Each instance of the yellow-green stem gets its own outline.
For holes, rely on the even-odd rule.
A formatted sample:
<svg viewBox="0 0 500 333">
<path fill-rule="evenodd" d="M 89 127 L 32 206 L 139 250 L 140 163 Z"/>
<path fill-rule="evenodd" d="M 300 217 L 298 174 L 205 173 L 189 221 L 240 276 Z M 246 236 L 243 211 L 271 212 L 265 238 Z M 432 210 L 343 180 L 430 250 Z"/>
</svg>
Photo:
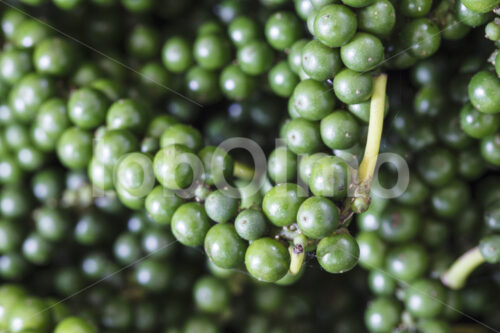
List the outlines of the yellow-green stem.
<svg viewBox="0 0 500 333">
<path fill-rule="evenodd" d="M 449 269 L 442 275 L 441 279 L 444 285 L 445 285 L 452 289 L 459 289 L 463 287 L 468 277 L 478 266 L 482 264 L 485 260 L 480 251 L 478 247 L 475 247 L 465 253 L 455 261 Z"/>
<path fill-rule="evenodd" d="M 379 150 L 382 133 L 384 116 L 386 92 L 387 78 L 387 74 L 382 74 L 375 78 L 373 92 L 370 104 L 370 112 L 369 125 L 366 145 L 363 159 L 358 170 L 359 184 L 369 186 L 375 169 Z"/>
<path fill-rule="evenodd" d="M 299 235 L 294 238 L 293 244 L 289 248 L 291 259 L 290 266 L 289 270 L 292 275 L 298 274 L 302 267 L 305 256 L 305 250 L 307 243 L 307 238 L 303 235 Z"/>
<path fill-rule="evenodd" d="M 233 174 L 235 177 L 240 179 L 249 181 L 253 179 L 254 173 L 254 169 L 251 167 L 247 165 L 237 161 L 235 161 L 233 169 Z"/>
</svg>

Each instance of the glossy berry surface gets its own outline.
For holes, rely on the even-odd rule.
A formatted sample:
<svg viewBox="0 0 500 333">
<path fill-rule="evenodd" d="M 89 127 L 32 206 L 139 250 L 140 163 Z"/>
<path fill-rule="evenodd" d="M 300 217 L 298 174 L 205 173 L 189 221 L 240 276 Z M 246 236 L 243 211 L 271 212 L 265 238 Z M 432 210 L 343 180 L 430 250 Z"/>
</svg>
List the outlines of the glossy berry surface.
<svg viewBox="0 0 500 333">
<path fill-rule="evenodd" d="M 346 6 L 335 4 L 331 4 L 320 9 L 316 14 L 314 21 L 314 36 L 328 47 L 339 47 L 345 44 L 354 36 L 357 26 L 357 21 L 354 13 Z"/>
<path fill-rule="evenodd" d="M 250 274 L 257 279 L 266 282 L 274 282 L 282 278 L 287 272 L 290 261 L 290 257 L 287 248 L 277 241 L 269 238 L 260 238 L 250 244 L 245 254 L 245 265 Z"/>
<path fill-rule="evenodd" d="M 297 222 L 300 229 L 306 236 L 311 238 L 320 239 L 327 236 L 337 228 L 339 222 L 338 219 L 338 209 L 329 199 L 320 197 L 311 197 L 302 203 L 297 214 Z"/>
<path fill-rule="evenodd" d="M 187 203 L 180 206 L 175 212 L 172 218 L 171 226 L 173 235 L 175 236 L 178 241 L 187 246 L 198 246 L 202 245 L 206 234 L 210 227 L 209 219 L 201 205 L 196 203 Z"/>
<path fill-rule="evenodd" d="M 245 252 L 247 246 L 245 241 L 239 236 L 232 224 L 219 224 L 213 226 L 208 232 L 205 238 L 204 245 L 207 255 L 216 266 L 223 268 L 235 268 L 242 264 L 244 260 Z"/>
<path fill-rule="evenodd" d="M 424 318 L 433 317 L 439 314 L 442 310 L 444 306 L 443 302 L 445 297 L 445 290 L 438 282 L 429 280 L 418 280 L 411 284 L 406 296 L 406 305 L 409 311 L 415 316 L 419 318 Z"/>
<path fill-rule="evenodd" d="M 359 257 L 359 247 L 355 239 L 351 236 L 347 234 L 339 234 L 323 238 L 319 243 L 316 252 L 318 261 L 322 268 L 331 273 L 342 273 L 350 270 L 357 264 Z"/>
</svg>

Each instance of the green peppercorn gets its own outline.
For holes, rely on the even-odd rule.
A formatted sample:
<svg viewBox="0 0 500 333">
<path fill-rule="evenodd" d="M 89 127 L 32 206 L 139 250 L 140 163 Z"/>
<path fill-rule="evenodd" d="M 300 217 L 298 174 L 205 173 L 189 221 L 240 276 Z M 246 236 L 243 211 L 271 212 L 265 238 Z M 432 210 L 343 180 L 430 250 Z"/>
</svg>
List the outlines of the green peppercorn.
<svg viewBox="0 0 500 333">
<path fill-rule="evenodd" d="M 171 226 L 173 234 L 180 243 L 187 246 L 201 246 L 210 227 L 209 219 L 202 205 L 195 203 L 185 203 L 176 210 L 172 218 Z"/>
<path fill-rule="evenodd" d="M 290 225 L 296 221 L 297 213 L 301 204 L 305 199 L 305 192 L 303 188 L 298 185 L 291 183 L 284 183 L 275 186 L 270 191 L 265 194 L 262 204 L 263 210 L 270 222 L 277 226 L 286 226 Z"/>
<path fill-rule="evenodd" d="M 226 268 L 235 268 L 241 265 L 244 261 L 245 252 L 247 245 L 245 241 L 238 235 L 235 228 L 232 224 L 226 223 L 212 226 L 206 235 L 204 242 L 204 247 L 208 257 L 217 267 Z"/>
<path fill-rule="evenodd" d="M 268 282 L 274 282 L 282 278 L 288 271 L 290 260 L 290 256 L 286 247 L 279 242 L 279 241 L 268 238 L 261 238 L 252 242 L 247 249 L 245 256 L 245 264 L 248 271 L 252 276 L 261 281 Z"/>
<path fill-rule="evenodd" d="M 316 14 L 314 21 L 314 35 L 316 38 L 327 46 L 332 47 L 339 47 L 347 43 L 355 34 L 357 27 L 357 22 L 355 14 L 346 6 L 336 4 L 332 4 L 322 7 Z"/>
<path fill-rule="evenodd" d="M 326 237 L 319 242 L 316 251 L 316 255 L 319 263 L 328 273 L 343 273 L 354 268 L 358 261 L 360 252 L 359 246 L 356 241 L 351 235 L 339 233 L 335 235 Z"/>
</svg>

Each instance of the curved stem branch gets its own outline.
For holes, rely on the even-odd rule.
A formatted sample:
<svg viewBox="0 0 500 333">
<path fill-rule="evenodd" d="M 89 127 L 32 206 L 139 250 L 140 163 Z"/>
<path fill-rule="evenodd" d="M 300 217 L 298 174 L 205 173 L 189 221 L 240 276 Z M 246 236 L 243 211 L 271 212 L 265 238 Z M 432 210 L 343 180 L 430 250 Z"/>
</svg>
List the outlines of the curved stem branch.
<svg viewBox="0 0 500 333">
<path fill-rule="evenodd" d="M 475 247 L 465 253 L 455 261 L 449 269 L 442 275 L 441 279 L 444 285 L 445 285 L 452 289 L 459 289 L 463 287 L 469 275 L 481 264 L 485 261 L 478 247 Z"/>
</svg>

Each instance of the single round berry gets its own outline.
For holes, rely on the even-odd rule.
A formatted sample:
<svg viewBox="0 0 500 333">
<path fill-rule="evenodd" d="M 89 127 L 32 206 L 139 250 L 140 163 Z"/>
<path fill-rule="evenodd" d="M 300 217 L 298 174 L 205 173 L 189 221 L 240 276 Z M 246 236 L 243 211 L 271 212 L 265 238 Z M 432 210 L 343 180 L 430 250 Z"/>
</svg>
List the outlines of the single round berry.
<svg viewBox="0 0 500 333">
<path fill-rule="evenodd" d="M 322 43 L 329 47 L 339 47 L 349 42 L 356 32 L 357 26 L 357 22 L 355 14 L 347 7 L 339 4 L 331 4 L 320 9 L 315 16 L 313 27 L 314 27 L 314 36 Z"/>
<path fill-rule="evenodd" d="M 304 201 L 299 208 L 297 215 L 297 224 L 304 235 L 310 238 L 316 239 L 320 239 L 329 235 L 338 227 L 339 223 L 338 208 L 332 202 L 330 199 L 319 197 L 311 197 Z"/>
<path fill-rule="evenodd" d="M 302 35 L 302 29 L 300 20 L 292 13 L 280 11 L 275 13 L 269 17 L 265 25 L 265 33 L 268 43 L 277 50 L 284 50 L 291 47 Z"/>
<path fill-rule="evenodd" d="M 488 263 L 496 263 L 500 262 L 500 237 L 497 235 L 490 235 L 483 237 L 480 241 L 479 246 L 479 250 L 481 254 Z"/>
<path fill-rule="evenodd" d="M 456 161 L 454 155 L 449 151 L 445 149 L 437 147 L 435 147 L 422 152 L 417 159 L 417 169 L 423 179 L 430 185 L 439 187 L 444 185 L 452 180 L 456 171 Z"/>
<path fill-rule="evenodd" d="M 288 61 L 282 60 L 270 69 L 268 76 L 268 81 L 271 88 L 273 92 L 277 95 L 281 97 L 290 97 L 292 94 L 295 87 L 299 82 L 299 78 L 290 67 Z"/>
<path fill-rule="evenodd" d="M 142 261 L 135 266 L 135 278 L 138 284 L 146 290 L 151 292 L 156 293 L 163 291 L 168 287 L 172 280 L 173 275 L 173 271 L 171 267 L 163 262 L 152 258 L 148 258 Z"/>
<path fill-rule="evenodd" d="M 50 312 L 44 311 L 47 307 L 46 303 L 39 298 L 27 297 L 15 303 L 11 309 L 9 309 L 9 322 L 8 327 L 9 331 L 14 333 L 33 330 L 47 331 L 50 326 L 51 321 Z"/>
<path fill-rule="evenodd" d="M 20 121 L 29 123 L 37 116 L 37 112 L 43 102 L 53 95 L 55 90 L 54 82 L 48 77 L 40 74 L 30 73 L 25 76 L 15 85 L 11 88 L 9 95 L 9 105 L 15 116 Z"/>
<path fill-rule="evenodd" d="M 175 211 L 184 201 L 179 197 L 172 191 L 165 188 L 160 185 L 158 185 L 147 195 L 145 203 L 145 207 L 151 218 L 154 222 L 161 224 L 170 224 L 173 215 Z"/>
<path fill-rule="evenodd" d="M 402 30 L 402 37 L 404 42 L 404 46 L 409 49 L 409 50 L 413 56 L 421 59 L 429 57 L 437 51 L 441 42 L 440 32 L 438 27 L 433 22 L 426 18 L 419 18 L 408 23 Z"/>
<path fill-rule="evenodd" d="M 289 48 L 287 60 L 291 69 L 298 75 L 302 70 L 302 51 L 305 45 L 307 45 L 309 41 L 306 39 L 301 39 L 297 41 Z"/>
<path fill-rule="evenodd" d="M 176 244 L 176 241 L 170 232 L 162 227 L 158 228 L 153 228 L 146 226 L 147 230 L 144 231 L 142 235 L 141 244 L 143 251 L 149 256 L 153 258 L 160 259 L 164 259 L 170 257 L 174 253 L 175 249 L 174 244 Z"/>
<path fill-rule="evenodd" d="M 57 324 L 55 328 L 54 333 L 66 333 L 70 332 L 87 333 L 98 333 L 95 327 L 83 319 L 79 317 L 67 317 Z"/>
<path fill-rule="evenodd" d="M 270 222 L 279 227 L 286 226 L 293 224 L 296 220 L 297 213 L 301 204 L 305 199 L 305 192 L 303 188 L 298 185 L 290 183 L 284 183 L 275 186 L 265 194 L 262 204 L 263 210 Z"/>
<path fill-rule="evenodd" d="M 341 47 L 340 55 L 345 66 L 352 70 L 360 72 L 365 72 L 373 69 L 379 65 L 384 59 L 384 48 L 381 41 L 376 37 L 367 33 L 357 33 L 349 42 Z"/>
<path fill-rule="evenodd" d="M 261 238 L 252 242 L 245 253 L 245 264 L 248 271 L 252 276 L 261 281 L 268 282 L 274 282 L 285 276 L 289 268 L 290 260 L 290 256 L 286 247 L 278 241 L 270 238 Z"/>
<path fill-rule="evenodd" d="M 158 53 L 160 45 L 159 36 L 157 31 L 153 27 L 139 24 L 134 27 L 128 36 L 127 47 L 129 53 L 132 57 L 140 59 L 148 59 L 154 57 Z"/>
<path fill-rule="evenodd" d="M 191 126 L 183 124 L 173 124 L 165 129 L 160 138 L 160 147 L 166 147 L 174 144 L 183 145 L 193 151 L 197 151 L 201 149 L 203 145 L 203 139 L 200 132 L 198 130 Z"/>
<path fill-rule="evenodd" d="M 204 104 L 210 104 L 214 103 L 220 99 L 221 95 L 219 87 L 219 77 L 217 73 L 213 71 L 208 70 L 198 66 L 194 66 L 187 72 L 185 80 L 188 96 L 194 99 L 198 102 Z"/>
<path fill-rule="evenodd" d="M 93 245 L 98 243 L 105 239 L 106 227 L 106 221 L 104 216 L 96 211 L 92 211 L 87 213 L 80 217 L 76 224 L 74 231 L 74 235 L 77 242 L 81 244 L 88 245 Z"/>
<path fill-rule="evenodd" d="M 24 50 L 11 49 L 9 50 L 3 50 L 0 56 L 0 78 L 8 84 L 13 85 L 19 81 L 22 77 L 29 73 L 32 69 L 30 54 L 28 51 Z"/>
<path fill-rule="evenodd" d="M 319 151 L 322 147 L 322 143 L 320 135 L 320 127 L 318 123 L 313 121 L 307 120 L 303 118 L 294 118 L 287 124 L 285 132 L 285 138 L 287 146 L 290 150 L 296 154 L 310 154 Z"/>
<path fill-rule="evenodd" d="M 189 246 L 201 246 L 210 227 L 209 219 L 202 205 L 197 203 L 191 202 L 193 203 L 186 203 L 180 206 L 175 212 L 172 218 L 171 226 L 173 234 L 178 241 L 184 245 Z"/>
<path fill-rule="evenodd" d="M 360 136 L 360 127 L 354 117 L 349 112 L 341 110 L 336 110 L 321 120 L 321 137 L 323 142 L 331 149 L 347 149 L 358 143 Z"/>
<path fill-rule="evenodd" d="M 189 333 L 195 333 L 199 332 L 208 333 L 216 333 L 220 332 L 220 329 L 214 320 L 204 316 L 196 315 L 198 316 L 193 316 L 187 319 L 184 323 L 182 332 Z"/>
<path fill-rule="evenodd" d="M 120 99 L 112 104 L 107 111 L 106 120 L 107 127 L 114 130 L 125 129 L 134 132 L 141 132 L 146 127 L 147 117 L 148 116 L 147 111 L 143 105 L 131 99 Z"/>
<path fill-rule="evenodd" d="M 150 156 L 139 152 L 133 152 L 135 153 L 130 153 L 122 157 L 115 168 L 115 186 L 123 190 L 127 191 L 130 195 L 138 197 L 143 197 L 150 193 L 154 186 L 155 182 L 155 177 L 153 171 L 152 161 Z"/>
<path fill-rule="evenodd" d="M 236 216 L 238 208 L 238 201 L 233 197 L 227 195 L 221 190 L 217 190 L 209 194 L 205 201 L 205 210 L 208 216 L 213 220 L 218 223 L 223 223 L 227 222 Z"/>
<path fill-rule="evenodd" d="M 496 166 L 500 166 L 500 132 L 493 135 L 483 138 L 481 142 L 481 154 L 484 160 Z"/>
<path fill-rule="evenodd" d="M 408 241 L 414 238 L 420 230 L 420 217 L 416 210 L 407 207 L 399 206 L 391 206 L 385 210 L 381 217 L 379 232 L 380 235 L 385 241 L 399 243 Z"/>
<path fill-rule="evenodd" d="M 71 127 L 62 134 L 57 145 L 57 154 L 62 164 L 71 169 L 80 169 L 86 167 L 91 160 L 93 147 L 92 134 L 76 127 Z"/>
<path fill-rule="evenodd" d="M 247 245 L 245 241 L 239 236 L 232 224 L 226 223 L 224 224 L 219 224 L 212 226 L 206 235 L 204 242 L 204 246 L 206 254 L 215 265 L 221 268 L 235 268 L 239 266 L 244 262 L 244 258 Z"/>
<path fill-rule="evenodd" d="M 358 15 L 358 22 L 360 30 L 382 37 L 389 35 L 393 31 L 396 21 L 396 11 L 392 3 L 388 0 L 375 0 L 372 4 L 359 10 Z"/>
<path fill-rule="evenodd" d="M 202 165 L 198 158 L 189 149 L 182 145 L 174 144 L 175 145 L 170 145 L 158 151 L 155 156 L 153 162 L 154 172 L 157 179 L 163 186 L 169 189 L 174 190 L 186 188 L 192 184 L 195 179 L 202 176 Z"/>
<path fill-rule="evenodd" d="M 68 117 L 77 127 L 84 129 L 92 129 L 104 123 L 109 104 L 108 99 L 100 92 L 91 88 L 81 88 L 81 89 L 74 91 L 71 95 L 68 102 Z"/>
<path fill-rule="evenodd" d="M 460 123 L 461 127 L 466 134 L 474 138 L 479 139 L 489 136 L 493 134 L 497 131 L 500 126 L 500 117 L 497 115 L 481 112 L 475 108 L 469 103 L 465 104 L 460 111 Z"/>
<path fill-rule="evenodd" d="M 371 332 L 389 332 L 396 328 L 400 321 L 401 313 L 401 309 L 398 303 L 394 300 L 390 298 L 379 298 L 371 302 L 370 302 L 364 316 L 366 325 Z"/>
<path fill-rule="evenodd" d="M 42 41 L 36 45 L 33 55 L 33 62 L 37 71 L 43 74 L 58 76 L 64 76 L 68 74 L 73 70 L 77 57 L 77 53 L 72 44 L 65 40 L 60 38 L 51 38 Z"/>
<path fill-rule="evenodd" d="M 400 203 L 410 206 L 417 206 L 421 204 L 428 198 L 429 192 L 428 188 L 417 175 L 410 174 L 410 179 L 406 191 L 402 194 L 396 200 Z"/>
<path fill-rule="evenodd" d="M 251 18 L 247 16 L 240 16 L 231 21 L 228 27 L 228 34 L 235 46 L 239 47 L 243 46 L 259 37 L 259 27 L 257 22 Z"/>
<path fill-rule="evenodd" d="M 171 72 L 176 73 L 182 73 L 186 71 L 191 66 L 192 62 L 192 55 L 190 43 L 184 38 L 179 36 L 175 36 L 168 39 L 163 46 L 161 54 L 163 63 L 166 68 Z"/>
<path fill-rule="evenodd" d="M 139 240 L 137 236 L 131 233 L 122 233 L 115 241 L 113 245 L 113 252 L 116 259 L 122 264 L 128 265 L 133 263 L 140 258 L 141 254 L 141 249 Z"/>
<path fill-rule="evenodd" d="M 210 185 L 221 184 L 224 180 L 224 182 L 228 182 L 232 180 L 234 166 L 234 162 L 231 156 L 227 152 L 220 148 L 213 146 L 205 146 L 198 154 L 203 164 L 204 169 L 204 173 L 203 177 L 205 182 Z"/>
<path fill-rule="evenodd" d="M 217 34 L 209 34 L 207 35 L 202 35 L 197 38 L 193 46 L 193 52 L 196 62 L 202 67 L 208 70 L 212 70 L 219 69 L 226 65 L 230 61 L 231 53 L 230 42 L 222 36 Z"/>
<path fill-rule="evenodd" d="M 210 276 L 206 276 L 199 279 L 196 282 L 193 288 L 194 301 L 198 309 L 199 309 L 203 312 L 210 313 L 221 313 L 228 308 L 230 299 L 230 293 L 225 283 L 217 278 Z"/>
<path fill-rule="evenodd" d="M 41 236 L 50 241 L 54 242 L 63 239 L 66 235 L 70 228 L 71 224 L 71 220 L 64 210 L 56 209 L 52 209 L 48 207 L 44 207 L 36 211 L 35 216 L 35 222 L 37 231 Z"/>
<path fill-rule="evenodd" d="M 458 19 L 465 24 L 469 26 L 474 27 L 481 25 L 487 22 L 491 17 L 488 13 L 481 13 L 474 11 L 470 9 L 464 5 L 463 1 L 457 1 L 456 6 L 456 10 Z"/>
<path fill-rule="evenodd" d="M 444 288 L 439 282 L 431 280 L 421 279 L 411 284 L 408 289 L 405 296 L 406 296 L 405 304 L 408 311 L 417 318 L 431 318 L 436 316 L 443 310 L 446 293 Z"/>
<path fill-rule="evenodd" d="M 16 28 L 13 32 L 11 39 L 12 43 L 19 48 L 28 49 L 35 47 L 39 43 L 44 40 L 52 34 L 52 32 L 46 24 L 40 21 L 33 19 L 26 19 L 21 22 Z"/>
<path fill-rule="evenodd" d="M 295 88 L 291 99 L 296 111 L 303 117 L 309 120 L 320 120 L 331 112 L 332 112 L 335 105 L 335 99 L 334 95 L 327 86 L 320 82 L 311 79 L 307 79 L 300 82 Z"/>
<path fill-rule="evenodd" d="M 106 166 L 111 168 L 115 168 L 121 157 L 130 152 L 135 151 L 138 144 L 136 137 L 128 130 L 108 130 L 102 127 L 97 132 L 94 159 Z"/>
<path fill-rule="evenodd" d="M 230 99 L 238 101 L 246 99 L 251 96 L 254 91 L 255 87 L 255 83 L 254 78 L 246 73 L 240 68 L 241 66 L 234 65 L 230 65 L 225 67 L 220 76 L 220 88 L 224 95 Z"/>
<path fill-rule="evenodd" d="M 276 148 L 269 156 L 267 171 L 269 177 L 276 183 L 281 183 L 292 182 L 296 179 L 297 173 L 297 157 L 295 154 L 285 147 Z"/>
<path fill-rule="evenodd" d="M 368 277 L 368 283 L 371 291 L 378 296 L 391 296 L 396 289 L 397 285 L 395 280 L 387 274 L 381 271 L 371 270 Z"/>
<path fill-rule="evenodd" d="M 274 59 L 273 51 L 266 42 L 258 40 L 253 40 L 238 49 L 237 56 L 238 64 L 242 71 L 250 75 L 259 75 L 264 73 L 270 68 L 272 64 Z"/>
<path fill-rule="evenodd" d="M 387 250 L 387 246 L 382 239 L 378 236 L 376 232 L 372 231 L 364 231 L 357 235 L 356 239 L 358 243 L 360 251 L 359 260 L 360 265 L 365 268 L 369 270 L 376 271 L 377 268 L 383 268 L 385 257 Z"/>
<path fill-rule="evenodd" d="M 312 40 L 305 45 L 302 49 L 302 61 L 301 59 L 302 68 L 307 75 L 311 78 L 318 81 L 325 81 L 326 79 L 333 78 L 336 73 L 342 68 L 342 62 L 340 56 L 339 50 L 335 48 L 331 48 L 326 46 L 317 40 Z"/>
<path fill-rule="evenodd" d="M 437 216 L 444 218 L 452 218 L 460 214 L 464 206 L 469 202 L 470 196 L 468 185 L 464 182 L 457 179 L 439 188 L 432 193 L 431 200 L 432 209 Z"/>
<path fill-rule="evenodd" d="M 28 18 L 20 12 L 13 9 L 6 9 L 3 13 L 1 21 L 1 28 L 4 35 L 7 39 L 11 39 L 15 31 L 19 26 L 23 22 Z"/>
<path fill-rule="evenodd" d="M 406 282 L 410 282 L 422 276 L 428 265 L 428 260 L 427 253 L 421 245 L 414 243 L 408 243 L 391 249 L 387 255 L 386 260 L 386 266 L 387 270 L 394 278 L 402 280 Z"/>
<path fill-rule="evenodd" d="M 349 69 L 343 69 L 334 77 L 334 92 L 338 99 L 347 104 L 357 104 L 366 101 L 371 97 L 373 86 L 373 79 L 369 73 L 359 73 Z"/>
<path fill-rule="evenodd" d="M 343 273 L 350 270 L 355 267 L 358 262 L 360 250 L 356 241 L 350 234 L 336 234 L 336 235 L 325 237 L 319 243 L 316 250 L 316 255 L 319 263 L 323 269 L 330 273 Z"/>
<path fill-rule="evenodd" d="M 432 6 L 432 0 L 403 0 L 400 5 L 399 8 L 402 14 L 409 17 L 421 17 L 426 15 L 430 10 Z"/>
<path fill-rule="evenodd" d="M 309 182 L 309 186 L 314 195 L 333 198 L 335 200 L 339 200 L 343 198 L 347 195 L 351 179 L 349 166 L 345 161 L 338 157 L 334 156 L 325 156 L 315 162 L 312 167 Z"/>
<path fill-rule="evenodd" d="M 0 253 L 6 253 L 13 252 L 17 250 L 21 244 L 24 236 L 22 230 L 19 225 L 14 222 L 7 220 L 0 220 Z"/>
<path fill-rule="evenodd" d="M 500 113 L 500 79 L 493 73 L 489 71 L 480 71 L 471 78 L 468 89 L 470 101 L 475 108 L 481 112 L 491 114 L 495 114 Z"/>
<path fill-rule="evenodd" d="M 484 13 L 488 12 L 492 10 L 500 4 L 500 0 L 462 0 L 462 2 L 466 7 L 475 12 L 480 13 Z"/>
<path fill-rule="evenodd" d="M 238 235 L 245 240 L 252 241 L 257 239 L 263 237 L 267 229 L 267 223 L 266 218 L 262 211 L 253 208 L 249 208 L 241 211 L 236 218 L 234 223 L 235 229 Z"/>
</svg>

